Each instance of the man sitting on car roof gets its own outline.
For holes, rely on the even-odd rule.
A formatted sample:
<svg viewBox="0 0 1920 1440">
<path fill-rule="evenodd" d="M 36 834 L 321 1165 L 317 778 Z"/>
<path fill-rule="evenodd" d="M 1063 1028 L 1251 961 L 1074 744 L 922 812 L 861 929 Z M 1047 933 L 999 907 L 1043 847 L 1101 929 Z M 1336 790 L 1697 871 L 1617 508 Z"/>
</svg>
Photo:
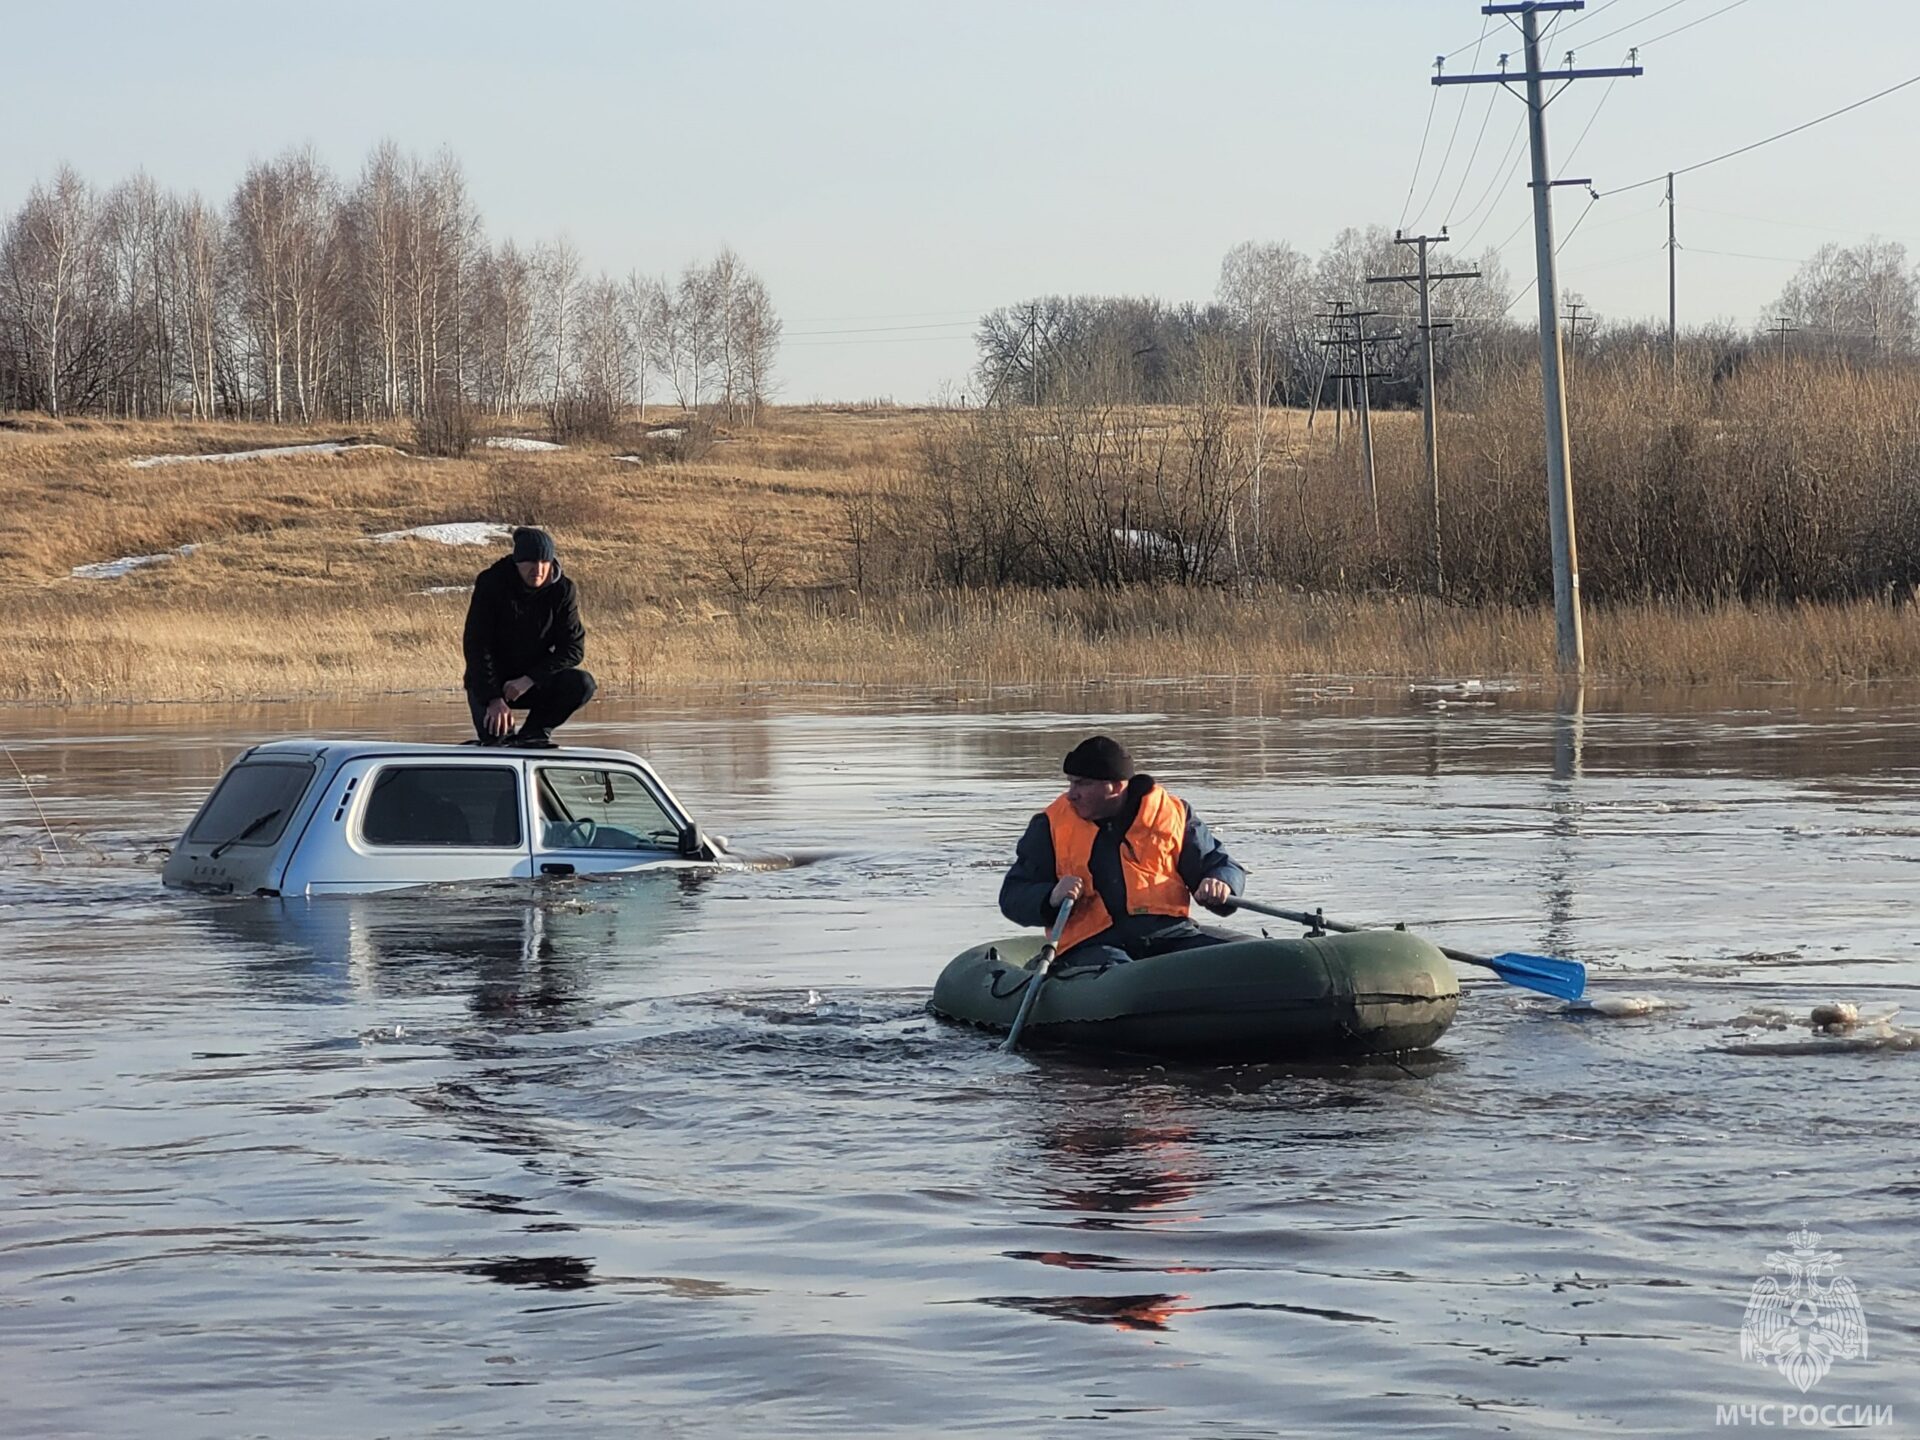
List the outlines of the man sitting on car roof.
<svg viewBox="0 0 1920 1440">
<path fill-rule="evenodd" d="M 591 699 L 596 689 L 594 678 L 580 666 L 586 644 L 574 582 L 561 572 L 554 541 L 545 530 L 523 526 L 513 531 L 513 550 L 476 577 L 464 628 L 465 688 L 479 744 L 553 748 L 552 732 Z M 527 710 L 525 722 L 515 732 L 512 711 Z"/>
</svg>

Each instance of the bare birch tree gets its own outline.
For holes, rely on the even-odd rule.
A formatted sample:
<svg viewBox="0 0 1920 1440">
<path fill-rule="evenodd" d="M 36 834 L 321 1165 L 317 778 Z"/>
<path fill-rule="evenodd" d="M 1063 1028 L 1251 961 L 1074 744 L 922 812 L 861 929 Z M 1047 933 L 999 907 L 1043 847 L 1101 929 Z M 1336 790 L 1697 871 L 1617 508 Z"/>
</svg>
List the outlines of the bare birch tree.
<svg viewBox="0 0 1920 1440">
<path fill-rule="evenodd" d="M 49 186 L 35 186 L 7 231 L 0 253 L 0 276 L 25 360 L 36 382 L 40 403 L 55 417 L 63 413 L 68 371 L 82 324 L 80 311 L 89 299 L 88 286 L 97 279 L 96 208 L 91 191 L 73 170 L 63 166 Z"/>
<path fill-rule="evenodd" d="M 561 399 L 571 380 L 570 345 L 580 286 L 581 261 L 570 243 L 563 239 L 536 247 L 533 260 L 535 308 L 534 327 L 542 346 L 547 370 L 545 381 L 550 419 L 558 418 Z"/>
</svg>

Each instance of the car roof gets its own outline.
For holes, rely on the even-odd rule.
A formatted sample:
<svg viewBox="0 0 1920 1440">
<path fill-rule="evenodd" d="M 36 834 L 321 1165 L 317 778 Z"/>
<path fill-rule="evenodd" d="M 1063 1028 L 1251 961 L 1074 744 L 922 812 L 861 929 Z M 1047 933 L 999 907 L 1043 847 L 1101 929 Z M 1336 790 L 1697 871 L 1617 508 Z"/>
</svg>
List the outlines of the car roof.
<svg viewBox="0 0 1920 1440">
<path fill-rule="evenodd" d="M 279 757 L 309 759 L 327 758 L 342 762 L 355 759 L 404 757 L 475 762 L 522 758 L 537 758 L 543 760 L 588 760 L 631 764 L 649 768 L 644 760 L 630 752 L 603 748 L 564 746 L 552 748 L 481 747 L 476 745 L 316 737 L 293 737 L 264 742 L 248 749 L 241 759 Z"/>
</svg>

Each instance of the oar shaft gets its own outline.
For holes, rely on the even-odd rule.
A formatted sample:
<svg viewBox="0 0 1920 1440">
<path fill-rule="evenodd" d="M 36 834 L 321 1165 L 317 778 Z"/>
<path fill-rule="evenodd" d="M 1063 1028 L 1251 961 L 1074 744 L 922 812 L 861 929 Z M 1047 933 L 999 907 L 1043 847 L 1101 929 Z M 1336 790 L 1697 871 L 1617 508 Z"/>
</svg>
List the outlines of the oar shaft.
<svg viewBox="0 0 1920 1440">
<path fill-rule="evenodd" d="M 1318 913 L 1296 912 L 1235 896 L 1235 907 L 1317 928 L 1339 933 L 1353 933 L 1369 928 L 1328 919 Z M 1444 956 L 1458 962 L 1495 969 L 1491 958 L 1444 946 L 1436 946 Z"/>
<path fill-rule="evenodd" d="M 1071 897 L 1060 902 L 1054 924 L 1049 929 L 1045 943 L 1037 959 L 1016 1017 L 1001 1048 L 1007 1052 L 1015 1049 L 1042 987 L 1047 978 L 1056 955 L 1058 941 L 1063 933 L 1074 903 Z"/>
</svg>

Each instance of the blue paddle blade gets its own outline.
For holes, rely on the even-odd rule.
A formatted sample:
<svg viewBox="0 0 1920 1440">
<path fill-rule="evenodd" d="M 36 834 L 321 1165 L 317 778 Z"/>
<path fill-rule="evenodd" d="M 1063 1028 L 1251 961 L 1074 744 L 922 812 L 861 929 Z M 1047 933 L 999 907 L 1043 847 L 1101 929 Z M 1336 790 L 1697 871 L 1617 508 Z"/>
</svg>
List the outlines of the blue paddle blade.
<svg viewBox="0 0 1920 1440">
<path fill-rule="evenodd" d="M 1570 1001 L 1580 999 L 1586 986 L 1586 968 L 1579 962 L 1535 955 L 1508 952 L 1481 962 L 1509 983 Z"/>
</svg>

